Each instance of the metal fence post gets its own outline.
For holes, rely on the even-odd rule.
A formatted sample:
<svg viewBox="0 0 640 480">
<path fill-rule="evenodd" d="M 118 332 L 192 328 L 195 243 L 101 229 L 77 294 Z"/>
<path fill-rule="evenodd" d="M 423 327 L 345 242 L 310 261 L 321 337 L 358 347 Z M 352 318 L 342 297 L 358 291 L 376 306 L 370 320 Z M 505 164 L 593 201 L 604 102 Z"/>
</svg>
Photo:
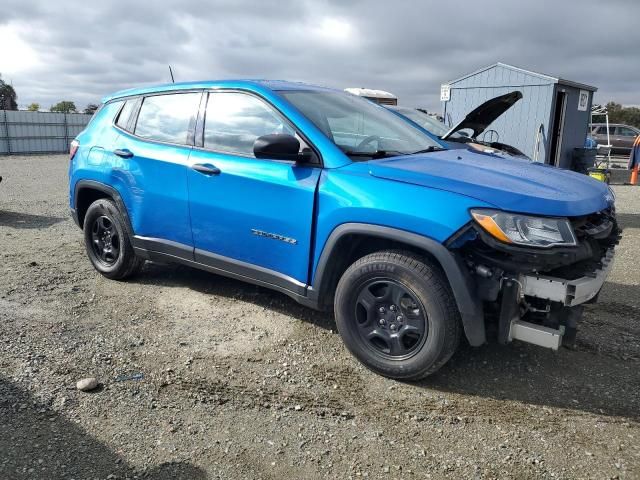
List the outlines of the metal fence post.
<svg viewBox="0 0 640 480">
<path fill-rule="evenodd" d="M 11 144 L 9 136 L 8 120 L 7 115 L 7 111 L 3 109 L 3 113 L 4 127 L 6 136 L 7 148 L 7 155 L 11 154 Z"/>
<path fill-rule="evenodd" d="M 65 139 L 66 149 L 68 152 L 69 148 L 69 138 L 68 121 L 67 116 L 69 115 L 68 113 L 64 113 L 64 119 Z"/>
</svg>

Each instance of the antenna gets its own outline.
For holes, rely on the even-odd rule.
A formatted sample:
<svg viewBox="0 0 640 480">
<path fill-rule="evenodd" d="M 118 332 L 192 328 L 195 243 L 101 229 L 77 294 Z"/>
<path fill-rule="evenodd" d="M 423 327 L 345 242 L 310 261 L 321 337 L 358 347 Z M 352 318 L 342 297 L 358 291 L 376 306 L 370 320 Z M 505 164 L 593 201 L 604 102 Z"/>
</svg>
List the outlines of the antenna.
<svg viewBox="0 0 640 480">
<path fill-rule="evenodd" d="M 172 70 L 171 65 L 168 65 L 172 83 L 175 83 L 174 76 Z"/>
</svg>

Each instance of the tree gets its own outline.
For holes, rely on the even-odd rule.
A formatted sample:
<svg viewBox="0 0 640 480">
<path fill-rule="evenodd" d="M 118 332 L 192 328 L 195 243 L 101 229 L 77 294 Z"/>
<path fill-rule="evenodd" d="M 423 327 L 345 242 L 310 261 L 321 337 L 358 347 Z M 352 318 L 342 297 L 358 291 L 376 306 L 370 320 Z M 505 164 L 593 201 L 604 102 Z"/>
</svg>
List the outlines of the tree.
<svg viewBox="0 0 640 480">
<path fill-rule="evenodd" d="M 33 112 L 38 112 L 40 109 L 40 105 L 37 103 L 31 103 L 27 108 L 28 111 Z"/>
<path fill-rule="evenodd" d="M 99 107 L 98 105 L 90 103 L 91 104 L 88 104 L 83 113 L 92 115 L 96 112 Z"/>
<path fill-rule="evenodd" d="M 609 116 L 609 123 L 620 123 L 635 126 L 640 128 L 640 108 L 636 107 L 625 107 L 620 104 L 613 102 L 609 102 L 606 106 Z"/>
<path fill-rule="evenodd" d="M 62 101 L 50 107 L 50 112 L 65 113 L 77 113 L 77 109 L 74 102 L 70 101 Z"/>
<path fill-rule="evenodd" d="M 2 79 L 0 74 L 0 110 L 17 110 L 17 95 L 15 91 L 11 85 L 5 83 Z"/>
</svg>

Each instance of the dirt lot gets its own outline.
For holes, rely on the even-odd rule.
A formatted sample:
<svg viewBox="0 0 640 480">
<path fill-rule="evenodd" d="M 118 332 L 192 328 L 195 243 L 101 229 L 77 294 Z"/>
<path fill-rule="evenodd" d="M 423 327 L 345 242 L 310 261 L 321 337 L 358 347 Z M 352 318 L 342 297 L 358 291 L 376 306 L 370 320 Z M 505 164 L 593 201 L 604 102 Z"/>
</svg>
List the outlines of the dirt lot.
<svg viewBox="0 0 640 480">
<path fill-rule="evenodd" d="M 364 369 L 344 350 L 331 318 L 302 307 L 280 294 L 179 266 L 147 265 L 141 276 L 124 284 L 104 279 L 93 270 L 85 256 L 81 233 L 67 215 L 66 156 L 0 158 L 0 329 L 0 478 L 264 478 L 595 478 L 640 479 L 640 188 L 616 186 L 620 221 L 626 229 L 613 272 L 597 306 L 589 306 L 576 349 L 554 352 L 527 345 L 463 347 L 441 372 L 418 384 L 405 384 L 381 378 Z M 96 375 L 102 386 L 91 394 L 75 390 L 76 380 Z M 145 377 L 137 380 L 121 377 L 140 373 Z"/>
</svg>

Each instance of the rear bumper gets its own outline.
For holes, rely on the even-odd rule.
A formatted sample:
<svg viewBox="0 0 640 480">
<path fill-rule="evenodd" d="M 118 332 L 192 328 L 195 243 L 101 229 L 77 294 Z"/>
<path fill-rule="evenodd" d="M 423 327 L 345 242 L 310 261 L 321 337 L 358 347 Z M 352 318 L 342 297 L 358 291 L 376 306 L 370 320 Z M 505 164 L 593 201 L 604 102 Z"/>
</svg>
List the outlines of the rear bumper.
<svg viewBox="0 0 640 480">
<path fill-rule="evenodd" d="M 584 276 L 574 280 L 569 280 L 548 276 L 522 275 L 520 278 L 521 290 L 522 295 L 528 296 L 559 303 L 566 307 L 571 307 L 583 304 L 593 299 L 599 292 L 607 278 L 613 265 L 614 253 L 614 249 L 610 248 L 601 261 L 602 267 L 588 276 Z"/>
</svg>

